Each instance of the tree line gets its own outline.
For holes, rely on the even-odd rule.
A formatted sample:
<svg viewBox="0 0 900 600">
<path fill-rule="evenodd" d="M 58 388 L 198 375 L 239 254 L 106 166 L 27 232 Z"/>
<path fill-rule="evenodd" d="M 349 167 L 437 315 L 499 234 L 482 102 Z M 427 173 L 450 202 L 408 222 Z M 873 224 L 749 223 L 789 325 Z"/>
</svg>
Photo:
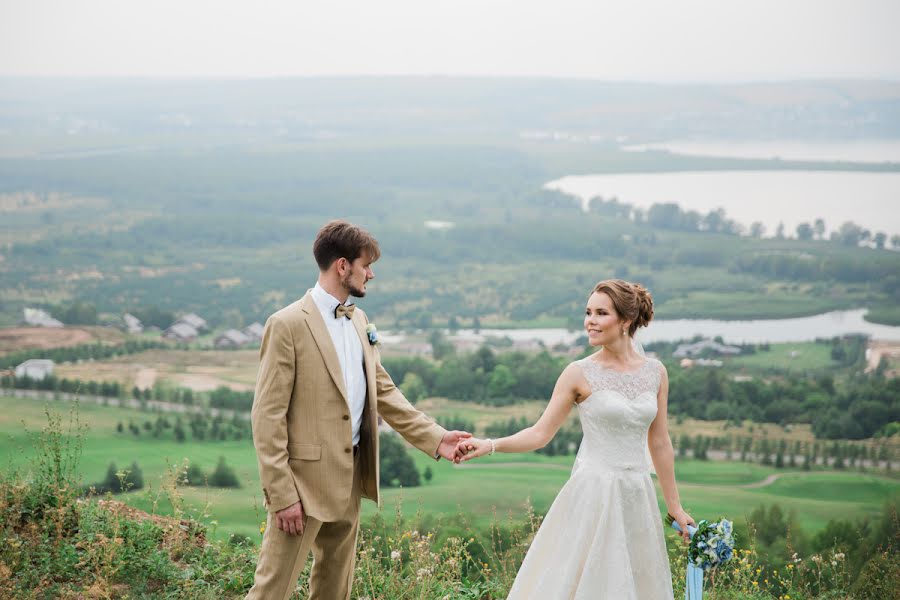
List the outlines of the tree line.
<svg viewBox="0 0 900 600">
<path fill-rule="evenodd" d="M 77 345 L 68 347 L 47 349 L 34 349 L 18 351 L 0 356 L 0 369 L 5 369 L 16 366 L 30 359 L 48 359 L 58 363 L 83 361 L 88 360 L 101 360 L 114 357 L 133 354 L 152 349 L 171 347 L 171 345 L 152 340 L 128 340 L 116 345 L 98 343 Z"/>
<path fill-rule="evenodd" d="M 667 362 L 669 377 L 669 409 L 672 414 L 707 420 L 749 421 L 787 425 L 793 423 L 810 423 L 817 437 L 829 439 L 863 439 L 876 435 L 889 424 L 900 420 L 900 378 L 885 378 L 882 371 L 855 375 L 840 383 L 832 375 L 779 374 L 778 378 L 765 379 L 757 377 L 735 381 L 724 369 L 687 369 Z M 385 366 L 412 402 L 430 396 L 495 405 L 508 405 L 524 400 L 549 400 L 556 379 L 570 359 L 542 353 L 505 352 L 496 353 L 486 346 L 471 354 L 448 354 L 439 362 L 417 357 L 384 358 Z M 833 341 L 832 357 L 847 364 L 857 364 L 864 355 L 865 338 L 851 338 Z"/>
</svg>

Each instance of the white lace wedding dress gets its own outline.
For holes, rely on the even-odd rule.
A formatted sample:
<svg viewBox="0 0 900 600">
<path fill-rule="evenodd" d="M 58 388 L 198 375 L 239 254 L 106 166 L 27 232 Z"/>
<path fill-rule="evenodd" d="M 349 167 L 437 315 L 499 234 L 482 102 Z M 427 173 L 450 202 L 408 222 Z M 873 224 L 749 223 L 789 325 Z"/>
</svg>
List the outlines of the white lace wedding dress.
<svg viewBox="0 0 900 600">
<path fill-rule="evenodd" d="M 657 412 L 657 396 L 663 367 L 656 359 L 649 359 L 636 370 L 623 373 L 605 368 L 590 357 L 577 361 L 593 393 L 578 405 L 584 435 L 570 478 L 558 494 L 533 541 L 508 596 L 510 600 L 673 600 L 673 593 L 661 517 L 650 473 L 647 432 Z"/>
</svg>

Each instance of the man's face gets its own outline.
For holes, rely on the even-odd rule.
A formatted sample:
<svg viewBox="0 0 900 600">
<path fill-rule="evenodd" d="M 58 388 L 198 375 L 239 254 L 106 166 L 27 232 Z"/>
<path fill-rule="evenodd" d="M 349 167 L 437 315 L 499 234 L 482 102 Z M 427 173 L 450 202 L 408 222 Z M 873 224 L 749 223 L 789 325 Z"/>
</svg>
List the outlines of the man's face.
<svg viewBox="0 0 900 600">
<path fill-rule="evenodd" d="M 361 256 L 352 262 L 347 262 L 347 268 L 342 277 L 341 282 L 344 287 L 348 292 L 350 296 L 361 298 L 365 296 L 366 292 L 366 285 L 368 281 L 374 278 L 374 273 L 371 267 L 372 261 L 370 256 L 367 252 L 363 252 Z"/>
</svg>

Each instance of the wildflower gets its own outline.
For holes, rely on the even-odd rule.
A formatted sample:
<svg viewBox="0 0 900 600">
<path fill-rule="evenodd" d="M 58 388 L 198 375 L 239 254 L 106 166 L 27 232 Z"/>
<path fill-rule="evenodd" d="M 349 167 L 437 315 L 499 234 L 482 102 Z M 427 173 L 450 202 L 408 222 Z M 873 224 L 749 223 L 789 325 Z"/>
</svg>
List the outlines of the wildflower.
<svg viewBox="0 0 900 600">
<path fill-rule="evenodd" d="M 264 521 L 262 521 L 259 530 L 261 534 L 263 534 L 266 528 L 266 522 Z"/>
<path fill-rule="evenodd" d="M 758 582 L 757 581 L 753 581 L 751 582 L 753 586 L 758 586 Z"/>
<path fill-rule="evenodd" d="M 398 560 L 402 557 L 400 551 L 396 550 L 392 550 L 391 553 L 391 560 Z"/>
<path fill-rule="evenodd" d="M 811 560 L 817 564 L 821 562 L 822 560 L 821 556 L 817 555 L 815 555 L 811 557 Z"/>
<path fill-rule="evenodd" d="M 787 569 L 792 570 L 794 568 L 794 564 L 788 564 L 787 567 Z"/>
<path fill-rule="evenodd" d="M 834 554 L 834 558 L 839 561 L 843 561 L 845 557 L 845 554 L 841 552 Z"/>
</svg>

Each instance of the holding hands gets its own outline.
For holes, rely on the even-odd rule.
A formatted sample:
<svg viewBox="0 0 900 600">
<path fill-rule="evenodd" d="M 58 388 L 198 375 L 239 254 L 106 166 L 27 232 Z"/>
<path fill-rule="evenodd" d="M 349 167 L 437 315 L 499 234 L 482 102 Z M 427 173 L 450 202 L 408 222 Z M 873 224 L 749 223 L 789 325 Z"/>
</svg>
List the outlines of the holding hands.
<svg viewBox="0 0 900 600">
<path fill-rule="evenodd" d="M 482 456 L 489 454 L 493 454 L 495 450 L 495 442 L 491 439 L 481 439 L 474 437 L 462 440 L 456 446 L 454 462 L 460 463 Z"/>
</svg>

